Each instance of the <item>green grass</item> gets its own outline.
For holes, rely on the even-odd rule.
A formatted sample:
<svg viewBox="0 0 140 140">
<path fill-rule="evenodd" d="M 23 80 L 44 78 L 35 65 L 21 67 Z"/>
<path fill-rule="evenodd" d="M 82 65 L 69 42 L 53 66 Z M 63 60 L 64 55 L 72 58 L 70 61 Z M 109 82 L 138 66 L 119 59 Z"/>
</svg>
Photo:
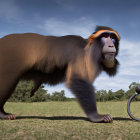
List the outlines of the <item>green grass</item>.
<svg viewBox="0 0 140 140">
<path fill-rule="evenodd" d="M 127 102 L 108 102 L 98 103 L 98 107 L 99 113 L 106 113 L 111 114 L 114 118 L 114 122 L 109 124 L 107 123 L 91 123 L 85 119 L 85 115 L 79 106 L 76 102 L 48 102 L 44 103 L 7 103 L 5 107 L 6 111 L 14 113 L 17 116 L 22 116 L 15 120 L 0 120 L 0 140 L 134 140 L 140 140 L 140 122 L 132 121 L 127 114 L 126 105 L 127 107 Z M 140 102 L 135 102 L 132 106 L 133 113 L 140 116 Z"/>
</svg>

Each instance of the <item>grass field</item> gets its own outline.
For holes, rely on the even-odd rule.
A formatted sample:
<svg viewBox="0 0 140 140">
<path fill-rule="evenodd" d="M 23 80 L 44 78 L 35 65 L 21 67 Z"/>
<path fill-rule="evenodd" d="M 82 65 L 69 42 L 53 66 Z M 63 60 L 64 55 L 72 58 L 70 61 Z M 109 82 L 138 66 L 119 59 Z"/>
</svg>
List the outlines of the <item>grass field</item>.
<svg viewBox="0 0 140 140">
<path fill-rule="evenodd" d="M 6 111 L 14 113 L 16 116 L 20 116 L 15 120 L 0 120 L 0 140 L 140 140 L 140 122 L 132 121 L 127 114 L 126 108 L 127 102 L 108 102 L 98 103 L 98 107 L 99 113 L 108 113 L 112 115 L 114 119 L 113 123 L 108 124 L 106 123 L 92 123 L 87 120 L 85 115 L 79 106 L 76 102 L 48 102 L 44 103 L 7 103 L 5 107 Z M 132 109 L 137 116 L 140 114 L 140 102 L 136 102 L 132 104 Z"/>
</svg>

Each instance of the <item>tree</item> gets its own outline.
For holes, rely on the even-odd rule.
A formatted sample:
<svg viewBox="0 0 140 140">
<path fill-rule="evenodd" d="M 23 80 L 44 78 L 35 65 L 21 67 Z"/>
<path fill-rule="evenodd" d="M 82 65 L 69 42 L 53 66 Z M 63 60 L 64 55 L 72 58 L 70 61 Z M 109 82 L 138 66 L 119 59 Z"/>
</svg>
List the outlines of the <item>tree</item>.
<svg viewBox="0 0 140 140">
<path fill-rule="evenodd" d="M 109 90 L 108 93 L 108 100 L 110 101 L 115 99 L 114 92 L 113 94 L 112 90 Z"/>
<path fill-rule="evenodd" d="M 133 89 L 134 88 L 138 85 L 140 85 L 139 83 L 133 82 L 129 85 L 129 89 Z"/>
<path fill-rule="evenodd" d="M 124 99 L 125 91 L 121 89 L 113 93 L 114 99 L 117 100 L 123 100 Z"/>
<path fill-rule="evenodd" d="M 52 95 L 48 94 L 47 95 L 47 90 L 44 90 L 44 86 L 40 86 L 40 88 L 35 92 L 34 96 L 30 98 L 31 100 L 31 102 L 42 102 L 49 101 L 50 100 L 50 96 Z"/>
<path fill-rule="evenodd" d="M 101 101 L 101 92 L 100 91 L 96 91 L 96 101 Z"/>
<path fill-rule="evenodd" d="M 99 101 L 107 101 L 108 99 L 107 91 L 105 90 L 100 90 L 96 92 L 96 100 Z"/>
<path fill-rule="evenodd" d="M 65 91 L 63 90 L 60 91 L 62 92 L 54 92 L 51 97 L 51 100 L 54 101 L 66 101 L 67 99 L 65 95 Z"/>
<path fill-rule="evenodd" d="M 126 92 L 125 97 L 127 99 L 128 99 L 135 93 L 135 89 L 138 84 L 139 86 L 139 83 L 133 82 L 129 85 L 129 90 Z M 135 101 L 137 97 L 138 98 L 137 96 L 135 99 Z"/>
</svg>

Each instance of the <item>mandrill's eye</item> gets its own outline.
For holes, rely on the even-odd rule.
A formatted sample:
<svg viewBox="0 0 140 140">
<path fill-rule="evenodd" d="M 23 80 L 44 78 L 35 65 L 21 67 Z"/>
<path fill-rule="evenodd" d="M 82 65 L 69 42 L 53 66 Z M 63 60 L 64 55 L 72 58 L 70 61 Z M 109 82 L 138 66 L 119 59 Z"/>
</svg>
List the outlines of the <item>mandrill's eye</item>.
<svg viewBox="0 0 140 140">
<path fill-rule="evenodd" d="M 104 45 L 106 41 L 106 39 L 107 38 L 103 37 L 102 36 L 101 41 Z"/>
<path fill-rule="evenodd" d="M 116 38 L 115 34 L 110 34 L 110 38 L 111 38 L 113 43 L 115 43 L 116 39 Z"/>
<path fill-rule="evenodd" d="M 103 33 L 101 36 L 101 41 L 104 45 L 105 44 L 106 40 L 109 36 L 109 33 Z"/>
<path fill-rule="evenodd" d="M 115 43 L 115 39 L 112 38 L 112 42 Z"/>
</svg>

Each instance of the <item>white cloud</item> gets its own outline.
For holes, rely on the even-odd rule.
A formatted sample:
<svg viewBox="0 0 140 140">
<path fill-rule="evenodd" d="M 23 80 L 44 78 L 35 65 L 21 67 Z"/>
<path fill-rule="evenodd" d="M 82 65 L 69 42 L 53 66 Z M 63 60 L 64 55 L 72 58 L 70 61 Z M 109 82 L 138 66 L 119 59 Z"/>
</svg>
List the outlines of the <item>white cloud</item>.
<svg viewBox="0 0 140 140">
<path fill-rule="evenodd" d="M 139 46 L 140 48 L 140 42 L 132 42 L 125 40 L 124 39 L 121 43 L 120 48 L 120 53 L 121 69 L 122 69 L 121 72 L 122 75 L 135 75 L 139 76 L 140 74 L 140 72 L 138 68 L 140 68 L 140 51 Z"/>
<path fill-rule="evenodd" d="M 0 0 L 0 18 L 2 18 L 8 20 L 14 20 L 19 19 L 19 13 L 20 11 L 18 5 L 16 4 L 16 0 Z"/>
<path fill-rule="evenodd" d="M 65 21 L 59 20 L 55 18 L 51 18 L 46 20 L 45 21 L 43 25 L 38 25 L 38 27 L 44 30 L 49 34 L 59 36 L 71 34 L 78 35 L 80 35 L 84 37 L 88 37 L 94 30 L 97 23 L 91 19 L 85 18 L 86 17 L 82 17 L 78 19 L 73 21 Z"/>
</svg>

